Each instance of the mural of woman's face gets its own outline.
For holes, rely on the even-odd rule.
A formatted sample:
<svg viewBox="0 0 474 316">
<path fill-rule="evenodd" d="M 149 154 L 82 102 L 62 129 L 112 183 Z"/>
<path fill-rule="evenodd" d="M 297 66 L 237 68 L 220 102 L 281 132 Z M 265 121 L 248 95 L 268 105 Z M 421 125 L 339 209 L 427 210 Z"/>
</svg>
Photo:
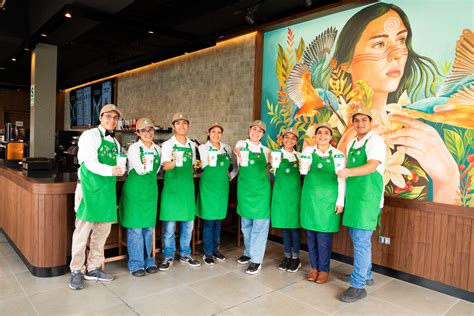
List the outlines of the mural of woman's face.
<svg viewBox="0 0 474 316">
<path fill-rule="evenodd" d="M 406 39 L 408 35 L 408 30 L 396 11 L 390 10 L 385 14 L 378 18 L 370 22 L 362 33 L 360 39 L 356 45 L 353 57 L 350 65 L 345 65 L 346 71 L 350 73 L 352 77 L 352 83 L 362 79 L 373 89 L 375 93 L 389 93 L 393 92 L 397 89 L 403 75 L 408 55 L 408 50 L 406 46 Z"/>
</svg>

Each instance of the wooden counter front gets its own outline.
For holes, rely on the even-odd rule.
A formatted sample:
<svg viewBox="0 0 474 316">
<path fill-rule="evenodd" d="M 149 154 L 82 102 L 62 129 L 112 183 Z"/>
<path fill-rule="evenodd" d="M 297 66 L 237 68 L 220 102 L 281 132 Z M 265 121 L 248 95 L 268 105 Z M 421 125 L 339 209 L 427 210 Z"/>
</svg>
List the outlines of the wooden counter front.
<svg viewBox="0 0 474 316">
<path fill-rule="evenodd" d="M 54 276 L 64 274 L 67 262 L 66 256 L 68 239 L 67 234 L 67 214 L 73 202 L 73 195 L 76 185 L 75 172 L 67 173 L 42 173 L 36 179 L 25 175 L 20 169 L 6 167 L 1 163 L 0 168 L 0 227 L 33 275 L 44 277 Z"/>
</svg>

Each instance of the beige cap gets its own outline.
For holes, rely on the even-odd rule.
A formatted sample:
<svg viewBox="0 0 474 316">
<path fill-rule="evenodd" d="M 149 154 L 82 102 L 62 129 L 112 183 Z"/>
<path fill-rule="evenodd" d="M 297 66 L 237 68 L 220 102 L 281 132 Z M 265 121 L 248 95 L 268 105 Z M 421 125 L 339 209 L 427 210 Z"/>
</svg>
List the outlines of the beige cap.
<svg viewBox="0 0 474 316">
<path fill-rule="evenodd" d="M 189 120 L 187 116 L 182 112 L 178 112 L 174 114 L 172 118 L 172 125 L 175 121 L 180 120 L 184 120 L 188 122 L 189 124 Z"/>
<path fill-rule="evenodd" d="M 292 127 L 288 128 L 286 128 L 283 132 L 282 134 L 283 136 L 290 133 L 294 135 L 298 138 L 299 136 L 299 134 L 297 130 Z"/>
<path fill-rule="evenodd" d="M 154 127 L 154 124 L 151 119 L 147 118 L 141 118 L 137 121 L 136 126 L 136 130 L 138 130 L 142 129 L 146 127 Z"/>
<path fill-rule="evenodd" d="M 360 114 L 368 116 L 371 120 L 372 119 L 372 115 L 371 110 L 364 106 L 359 106 L 355 111 L 349 114 L 351 118 L 352 119 L 355 115 Z"/>
<path fill-rule="evenodd" d="M 108 104 L 103 106 L 100 112 L 100 116 L 104 113 L 105 113 L 113 111 L 117 112 L 120 117 L 124 117 L 123 116 L 121 112 L 117 107 L 116 105 L 112 104 Z"/>
<path fill-rule="evenodd" d="M 210 125 L 209 126 L 207 130 L 208 132 L 215 127 L 220 127 L 223 133 L 224 130 L 222 125 L 217 122 L 215 122 Z"/>
<path fill-rule="evenodd" d="M 333 132 L 332 127 L 328 122 L 323 122 L 318 124 L 317 123 L 315 130 L 315 134 L 317 133 L 318 129 L 325 127 L 326 128 L 330 130 L 332 136 Z"/>
<path fill-rule="evenodd" d="M 266 125 L 263 121 L 259 120 L 256 120 L 252 122 L 249 127 L 252 128 L 250 127 L 256 126 L 260 127 L 265 133 L 266 131 Z"/>
</svg>

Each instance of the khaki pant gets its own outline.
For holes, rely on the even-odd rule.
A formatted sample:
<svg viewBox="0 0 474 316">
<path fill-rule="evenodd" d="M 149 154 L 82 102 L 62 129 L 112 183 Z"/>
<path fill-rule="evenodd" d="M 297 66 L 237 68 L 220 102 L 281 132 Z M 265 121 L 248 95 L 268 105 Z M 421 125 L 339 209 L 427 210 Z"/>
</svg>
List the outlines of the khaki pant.
<svg viewBox="0 0 474 316">
<path fill-rule="evenodd" d="M 89 222 L 76 218 L 75 225 L 75 229 L 73 234 L 71 255 L 72 255 L 70 266 L 71 271 L 77 271 L 79 270 L 84 273 L 86 269 L 84 264 L 86 261 L 86 248 L 90 235 L 89 253 L 87 257 L 87 271 L 91 271 L 101 266 L 104 262 L 104 246 L 111 229 L 111 222 Z M 82 191 L 79 183 L 76 188 L 75 197 L 75 211 L 77 211 L 80 202 L 82 198 Z"/>
</svg>

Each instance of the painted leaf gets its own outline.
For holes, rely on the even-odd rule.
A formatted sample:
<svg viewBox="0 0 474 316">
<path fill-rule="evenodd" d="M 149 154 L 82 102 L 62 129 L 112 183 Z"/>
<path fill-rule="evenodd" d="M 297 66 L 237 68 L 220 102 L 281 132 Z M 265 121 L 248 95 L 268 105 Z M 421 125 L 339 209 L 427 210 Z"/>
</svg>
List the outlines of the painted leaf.
<svg viewBox="0 0 474 316">
<path fill-rule="evenodd" d="M 422 196 L 423 189 L 424 191 L 425 186 L 414 186 L 411 192 L 405 191 L 401 192 L 398 196 L 398 197 L 406 199 L 420 199 L 425 195 L 423 194 Z"/>
<path fill-rule="evenodd" d="M 457 162 L 459 162 L 463 159 L 464 155 L 464 146 L 463 141 L 460 135 L 457 133 L 451 130 L 445 129 L 444 132 L 444 140 L 447 147 L 451 154 L 453 155 Z"/>
<path fill-rule="evenodd" d="M 299 63 L 300 63 L 303 57 L 305 48 L 305 43 L 302 37 L 301 37 L 299 42 L 298 47 L 296 51 L 296 62 Z"/>
<path fill-rule="evenodd" d="M 410 170 L 415 172 L 418 176 L 422 178 L 427 179 L 427 176 L 423 169 L 420 168 L 420 167 L 413 165 L 409 165 L 406 167 Z"/>
</svg>

